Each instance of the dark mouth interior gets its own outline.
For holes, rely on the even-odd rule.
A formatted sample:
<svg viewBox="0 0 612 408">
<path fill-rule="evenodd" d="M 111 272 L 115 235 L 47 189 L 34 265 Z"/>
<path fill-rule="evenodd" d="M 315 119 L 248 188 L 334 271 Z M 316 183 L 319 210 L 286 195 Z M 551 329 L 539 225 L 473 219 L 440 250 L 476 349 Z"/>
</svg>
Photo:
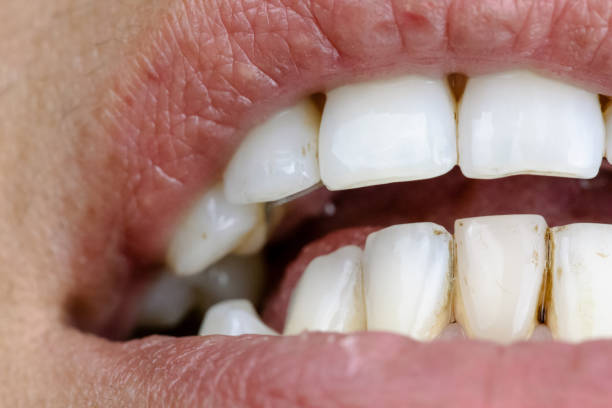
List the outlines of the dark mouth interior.
<svg viewBox="0 0 612 408">
<path fill-rule="evenodd" d="M 578 222 L 612 223 L 612 167 L 604 162 L 599 174 L 595 179 L 589 180 L 535 176 L 516 176 L 493 180 L 478 180 L 465 178 L 458 168 L 443 176 L 427 180 L 391 184 L 334 192 L 321 188 L 291 202 L 287 206 L 283 220 L 264 249 L 264 255 L 268 271 L 268 280 L 263 301 L 258 307 L 265 307 L 268 299 L 273 296 L 285 272 L 287 265 L 296 258 L 300 250 L 309 243 L 339 229 L 364 226 L 383 227 L 396 224 L 427 221 L 438 223 L 452 232 L 454 221 L 460 218 L 505 214 L 538 214 L 543 216 L 551 227 Z M 151 327 L 138 327 L 133 330 L 132 337 L 136 338 L 154 334 L 178 336 L 196 335 L 204 313 L 193 309 L 175 328 L 162 330 Z"/>
</svg>

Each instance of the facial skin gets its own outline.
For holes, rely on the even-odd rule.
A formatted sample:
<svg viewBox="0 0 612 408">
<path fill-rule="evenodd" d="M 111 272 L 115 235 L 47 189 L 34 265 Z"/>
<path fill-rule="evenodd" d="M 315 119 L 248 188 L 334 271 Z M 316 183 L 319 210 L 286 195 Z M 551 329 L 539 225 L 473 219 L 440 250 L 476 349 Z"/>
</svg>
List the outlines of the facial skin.
<svg viewBox="0 0 612 408">
<path fill-rule="evenodd" d="M 254 405 L 258 389 L 283 401 L 318 381 L 337 384 L 333 391 L 316 387 L 322 394 L 302 398 L 303 405 L 314 404 L 322 395 L 344 404 L 358 404 L 350 390 L 370 387 L 358 402 L 365 405 L 403 393 L 436 392 L 440 402 L 482 403 L 475 391 L 487 388 L 487 373 L 474 369 L 452 350 L 412 356 L 416 346 L 397 336 L 363 337 L 342 345 L 343 355 L 334 346 L 341 336 L 313 335 L 317 350 L 302 342 L 279 339 L 272 345 L 259 339 L 223 341 L 217 338 L 175 340 L 155 338 L 133 343 L 110 342 L 90 332 L 119 338 L 128 323 L 126 299 L 139 287 L 149 265 L 161 261 L 169 232 L 177 217 L 199 191 L 212 185 L 246 130 L 260 117 L 305 95 L 360 77 L 366 78 L 386 71 L 437 73 L 460 71 L 474 73 L 522 63 L 573 80 L 596 92 L 612 94 L 611 62 L 612 44 L 606 30 L 612 11 L 609 2 L 580 2 L 586 9 L 572 14 L 550 1 L 519 3 L 503 12 L 469 11 L 462 2 L 371 1 L 301 1 L 78 0 L 5 0 L 0 10 L 0 312 L 0 400 L 7 406 L 133 406 L 207 401 L 215 387 L 216 370 L 231 366 L 232 360 L 218 355 L 242 349 L 284 356 L 285 372 L 290 372 L 296 354 L 333 367 L 345 367 L 354 353 L 361 353 L 357 371 L 347 377 L 332 369 L 323 378 L 310 371 L 286 379 L 285 388 L 273 386 L 280 375 L 270 372 L 243 382 Z M 568 372 L 567 378 L 548 384 L 565 391 L 581 385 L 593 395 L 605 387 L 586 383 L 587 374 L 605 371 L 599 356 L 610 355 L 610 344 L 603 344 L 585 351 L 554 345 L 555 365 L 533 365 L 538 349 L 525 347 L 506 358 L 497 346 L 467 346 L 462 352 L 499 363 L 498 378 L 530 368 L 533 378 L 546 380 L 547 373 Z M 401 381 L 406 367 L 431 365 L 433 361 L 456 361 L 457 371 L 445 370 L 434 382 L 416 374 L 410 390 Z M 469 372 L 473 381 L 458 394 L 438 393 L 437 384 L 456 384 Z M 486 34 L 508 16 L 508 29 L 492 39 Z M 377 374 L 378 384 L 358 375 L 367 369 Z M 400 22 L 392 18 L 397 6 L 407 6 Z M 218 380 L 229 390 L 234 386 L 231 374 Z M 572 365 L 574 355 L 583 359 L 580 368 Z M 328 354 L 337 357 L 337 366 L 324 357 Z M 227 401 L 246 402 L 238 396 L 230 396 Z M 249 367 L 247 363 L 232 368 L 237 372 Z"/>
</svg>

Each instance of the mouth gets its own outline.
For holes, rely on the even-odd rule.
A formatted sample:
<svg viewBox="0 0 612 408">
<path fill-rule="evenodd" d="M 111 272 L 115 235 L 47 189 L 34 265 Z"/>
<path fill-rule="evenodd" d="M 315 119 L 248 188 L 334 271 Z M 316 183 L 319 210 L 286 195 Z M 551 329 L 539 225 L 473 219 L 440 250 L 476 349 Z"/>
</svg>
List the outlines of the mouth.
<svg viewBox="0 0 612 408">
<path fill-rule="evenodd" d="M 115 85 L 104 122 L 122 156 L 127 176 L 120 210 L 125 238 L 122 250 L 131 265 L 128 282 L 92 276 L 99 285 L 122 293 L 111 306 L 77 304 L 88 312 L 71 320 L 81 329 L 112 337 L 125 336 L 139 322 L 159 333 L 201 334 L 188 337 L 154 336 L 122 342 L 102 341 L 94 353 L 119 372 L 111 377 L 140 384 L 147 393 L 162 386 L 168 399 L 219 405 L 319 405 L 322 397 L 332 406 L 448 404 L 472 406 L 500 400 L 512 407 L 528 401 L 596 401 L 605 394 L 612 323 L 607 294 L 612 266 L 612 172 L 604 157 L 612 157 L 612 110 L 606 109 L 612 86 L 607 28 L 608 4 L 558 6 L 545 2 L 510 8 L 491 2 L 362 2 L 342 1 L 232 9 L 237 5 L 189 3 L 164 15 L 150 46 L 137 53 Z"/>
</svg>

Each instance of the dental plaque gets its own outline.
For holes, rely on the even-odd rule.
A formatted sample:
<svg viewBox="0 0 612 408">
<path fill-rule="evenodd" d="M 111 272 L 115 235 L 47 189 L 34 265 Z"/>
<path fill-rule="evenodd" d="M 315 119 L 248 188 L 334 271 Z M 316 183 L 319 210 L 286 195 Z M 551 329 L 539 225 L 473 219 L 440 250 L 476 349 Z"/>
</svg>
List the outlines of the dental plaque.
<svg viewBox="0 0 612 408">
<path fill-rule="evenodd" d="M 168 246 L 166 268 L 145 295 L 138 319 L 141 326 L 169 329 L 195 313 L 199 335 L 298 335 L 313 331 L 352 333 L 365 331 L 392 332 L 421 342 L 472 339 L 501 343 L 547 340 L 578 342 L 612 337 L 612 308 L 609 302 L 612 277 L 612 197 L 593 198 L 612 186 L 612 171 L 601 159 L 612 154 L 612 110 L 606 109 L 606 98 L 567 83 L 527 71 L 508 71 L 467 78 L 459 75 L 437 78 L 409 75 L 343 85 L 315 97 L 308 97 L 272 115 L 251 129 L 235 152 L 218 184 L 202 194 L 182 217 Z"/>
</svg>

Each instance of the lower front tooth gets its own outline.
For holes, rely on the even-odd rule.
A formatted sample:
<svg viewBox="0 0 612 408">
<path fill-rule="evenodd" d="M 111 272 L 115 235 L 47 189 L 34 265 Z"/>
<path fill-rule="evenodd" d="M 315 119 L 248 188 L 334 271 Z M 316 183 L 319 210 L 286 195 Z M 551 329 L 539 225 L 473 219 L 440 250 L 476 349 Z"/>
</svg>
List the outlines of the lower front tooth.
<svg viewBox="0 0 612 408">
<path fill-rule="evenodd" d="M 418 340 L 433 340 L 450 322 L 450 297 L 452 266 L 451 256 L 452 244 L 452 236 L 442 227 L 432 223 L 419 223 L 393 226 L 368 235 L 364 256 L 364 288 L 368 330 L 382 330 L 396 332 L 410 336 Z"/>
<path fill-rule="evenodd" d="M 177 229 L 169 247 L 167 258 L 167 263 L 177 275 L 192 275 L 199 272 L 219 260 L 232 251 L 257 224 L 263 217 L 263 204 L 239 205 L 229 203 L 225 198 L 222 188 L 215 187 L 204 195 L 195 205 Z"/>
<path fill-rule="evenodd" d="M 239 300 L 230 300 L 218 303 L 210 308 L 207 312 L 199 331 L 199 335 L 220 335 L 237 336 L 247 334 L 272 335 L 277 335 L 277 333 L 262 322 L 250 301 L 241 299 Z"/>
<path fill-rule="evenodd" d="M 552 228 L 550 236 L 551 248 L 551 262 L 550 271 L 551 293 L 547 315 L 547 323 L 556 339 L 575 342 L 585 340 L 612 337 L 612 301 L 610 295 L 612 284 L 612 225 L 596 224 L 573 224 L 567 226 Z"/>
<path fill-rule="evenodd" d="M 456 319 L 462 326 L 469 337 L 491 340 L 504 343 L 528 339 L 536 326 L 538 305 L 546 264 L 546 247 L 545 236 L 547 228 L 546 221 L 539 215 L 509 215 L 464 219 L 455 221 L 456 263 L 456 271 L 454 309 Z"/>
<path fill-rule="evenodd" d="M 355 246 L 345 246 L 330 254 L 318 257 L 311 261 L 299 281 L 292 295 L 287 315 L 284 334 L 297 334 L 303 331 L 322 331 L 345 332 L 364 330 L 366 326 L 363 298 L 362 273 L 362 252 L 360 248 Z"/>
</svg>

